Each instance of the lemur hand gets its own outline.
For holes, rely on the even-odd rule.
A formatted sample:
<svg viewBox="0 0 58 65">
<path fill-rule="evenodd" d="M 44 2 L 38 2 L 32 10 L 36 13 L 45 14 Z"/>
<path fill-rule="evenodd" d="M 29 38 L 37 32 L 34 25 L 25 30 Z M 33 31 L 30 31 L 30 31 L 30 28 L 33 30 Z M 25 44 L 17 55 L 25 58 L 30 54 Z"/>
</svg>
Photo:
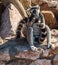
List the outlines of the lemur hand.
<svg viewBox="0 0 58 65">
<path fill-rule="evenodd" d="M 48 44 L 48 48 L 55 49 L 55 48 L 54 44 L 50 43 L 52 44 Z"/>
<path fill-rule="evenodd" d="M 38 48 L 37 48 L 34 46 L 30 46 L 32 51 L 34 51 L 38 52 Z"/>
</svg>

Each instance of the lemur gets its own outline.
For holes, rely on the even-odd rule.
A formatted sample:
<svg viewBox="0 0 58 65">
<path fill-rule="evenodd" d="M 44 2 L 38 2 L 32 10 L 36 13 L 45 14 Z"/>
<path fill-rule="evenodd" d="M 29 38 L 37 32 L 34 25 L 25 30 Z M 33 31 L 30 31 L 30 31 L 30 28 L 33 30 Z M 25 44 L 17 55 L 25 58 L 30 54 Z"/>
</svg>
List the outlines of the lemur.
<svg viewBox="0 0 58 65">
<path fill-rule="evenodd" d="M 46 36 L 47 38 L 48 49 L 51 45 L 52 47 L 51 40 L 51 35 L 50 28 L 45 24 L 45 20 L 44 17 L 40 11 L 40 7 L 38 5 L 34 6 L 27 10 L 30 12 L 30 16 L 25 18 L 22 20 L 21 21 L 18 26 L 17 30 L 16 34 L 17 33 L 16 39 L 17 38 L 21 38 L 21 31 L 25 24 L 27 32 L 26 30 L 25 33 L 26 31 L 25 37 L 29 43 L 32 51 L 38 51 L 38 48 L 34 46 L 34 39 L 38 39 L 39 43 L 42 43 L 45 39 Z M 35 30 L 34 31 L 34 29 L 35 29 Z"/>
</svg>

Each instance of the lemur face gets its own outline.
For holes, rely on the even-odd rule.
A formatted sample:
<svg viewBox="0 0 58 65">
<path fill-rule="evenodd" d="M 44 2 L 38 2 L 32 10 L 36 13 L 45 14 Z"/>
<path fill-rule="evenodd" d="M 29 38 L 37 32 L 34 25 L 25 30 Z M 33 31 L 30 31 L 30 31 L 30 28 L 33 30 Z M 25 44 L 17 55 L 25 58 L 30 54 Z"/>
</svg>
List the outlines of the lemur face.
<svg viewBox="0 0 58 65">
<path fill-rule="evenodd" d="M 35 17 L 35 16 L 38 17 L 39 17 L 40 9 L 41 8 L 37 5 L 35 6 L 34 6 L 31 8 L 30 8 L 29 12 L 30 10 L 31 15 Z"/>
</svg>

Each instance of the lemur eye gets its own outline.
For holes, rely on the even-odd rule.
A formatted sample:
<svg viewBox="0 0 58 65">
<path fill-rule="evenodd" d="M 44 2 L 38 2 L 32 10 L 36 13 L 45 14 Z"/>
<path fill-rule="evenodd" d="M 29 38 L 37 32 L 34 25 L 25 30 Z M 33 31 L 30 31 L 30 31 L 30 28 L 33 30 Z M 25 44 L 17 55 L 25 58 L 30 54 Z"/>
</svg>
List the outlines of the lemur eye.
<svg viewBox="0 0 58 65">
<path fill-rule="evenodd" d="M 33 13 L 36 13 L 36 10 L 33 10 Z"/>
<path fill-rule="evenodd" d="M 35 13 L 36 13 L 36 10 L 34 9 L 30 12 Z"/>
</svg>

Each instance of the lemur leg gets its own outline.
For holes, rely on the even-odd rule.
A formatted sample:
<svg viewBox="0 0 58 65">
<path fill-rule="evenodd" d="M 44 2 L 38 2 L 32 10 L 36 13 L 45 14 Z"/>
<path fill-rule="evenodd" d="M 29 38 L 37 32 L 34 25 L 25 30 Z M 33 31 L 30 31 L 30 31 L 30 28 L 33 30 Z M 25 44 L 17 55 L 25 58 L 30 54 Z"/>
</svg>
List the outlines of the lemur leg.
<svg viewBox="0 0 58 65">
<path fill-rule="evenodd" d="M 53 50 L 54 46 L 51 42 L 51 32 L 48 26 L 46 24 L 47 35 L 47 39 L 48 49 L 50 46 Z"/>
<path fill-rule="evenodd" d="M 27 40 L 29 43 L 32 51 L 38 51 L 38 48 L 35 47 L 34 44 L 33 32 L 33 28 L 31 27 L 29 27 L 27 38 Z"/>
</svg>

